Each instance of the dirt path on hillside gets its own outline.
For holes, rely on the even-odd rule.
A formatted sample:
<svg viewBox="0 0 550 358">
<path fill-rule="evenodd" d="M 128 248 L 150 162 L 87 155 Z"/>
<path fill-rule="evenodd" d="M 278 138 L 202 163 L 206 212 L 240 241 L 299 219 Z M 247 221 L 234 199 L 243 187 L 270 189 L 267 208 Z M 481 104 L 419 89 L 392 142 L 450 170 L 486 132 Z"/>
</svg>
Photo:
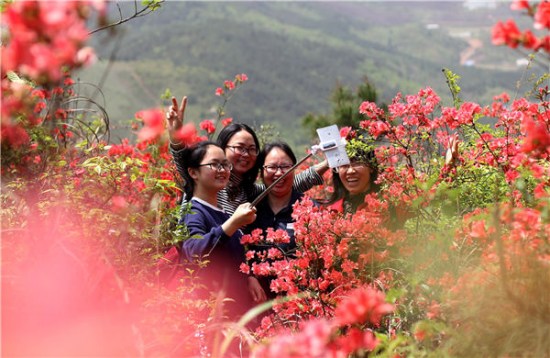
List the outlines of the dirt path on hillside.
<svg viewBox="0 0 550 358">
<path fill-rule="evenodd" d="M 469 47 L 460 53 L 460 63 L 461 65 L 465 65 L 468 60 L 472 60 L 473 57 L 477 50 L 483 47 L 483 43 L 481 40 L 477 39 L 469 39 L 468 41 Z"/>
</svg>

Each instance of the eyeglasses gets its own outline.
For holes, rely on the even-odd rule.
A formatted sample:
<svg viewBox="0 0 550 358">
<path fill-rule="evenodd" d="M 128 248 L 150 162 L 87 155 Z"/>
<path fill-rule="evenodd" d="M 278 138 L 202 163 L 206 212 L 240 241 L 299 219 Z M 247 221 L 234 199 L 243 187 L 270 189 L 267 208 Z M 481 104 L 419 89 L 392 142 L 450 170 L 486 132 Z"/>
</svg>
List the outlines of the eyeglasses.
<svg viewBox="0 0 550 358">
<path fill-rule="evenodd" d="M 232 170 L 233 166 L 230 162 L 222 162 L 224 163 L 218 162 L 210 162 L 212 163 L 208 163 L 197 165 L 200 167 L 204 166 L 208 166 L 210 169 L 214 171 L 214 170 L 218 171 L 218 172 L 223 170 L 228 171 Z"/>
<path fill-rule="evenodd" d="M 256 146 L 247 148 L 242 146 L 225 146 L 230 149 L 235 153 L 237 153 L 243 155 L 247 154 L 252 156 L 256 156 L 259 154 L 259 150 Z"/>
<path fill-rule="evenodd" d="M 269 174 L 275 174 L 279 169 L 283 172 L 281 173 L 285 173 L 293 166 L 291 165 L 267 165 L 262 168 Z"/>
<path fill-rule="evenodd" d="M 347 171 L 350 167 L 354 169 L 355 170 L 365 168 L 369 166 L 366 163 L 362 162 L 351 162 L 350 164 L 342 165 L 343 166 L 339 166 L 335 169 L 340 170 Z"/>
</svg>

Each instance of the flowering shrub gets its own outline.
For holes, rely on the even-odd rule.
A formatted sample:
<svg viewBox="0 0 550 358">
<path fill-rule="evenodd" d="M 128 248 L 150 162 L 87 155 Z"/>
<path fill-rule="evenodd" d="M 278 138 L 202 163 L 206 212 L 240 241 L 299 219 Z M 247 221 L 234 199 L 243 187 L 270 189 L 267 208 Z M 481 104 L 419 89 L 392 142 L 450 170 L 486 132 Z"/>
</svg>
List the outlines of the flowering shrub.
<svg viewBox="0 0 550 358">
<path fill-rule="evenodd" d="M 376 150 L 382 188 L 379 196 L 368 195 L 365 199 L 367 209 L 350 216 L 342 216 L 314 206 L 307 200 L 295 205 L 296 258 L 289 258 L 268 247 L 285 240 L 284 233 L 269 231 L 263 236 L 256 232 L 242 239 L 244 244 L 252 243 L 268 249 L 248 253 L 249 258 L 264 261 L 252 265 L 250 270 L 257 275 L 277 276 L 271 283 L 271 290 L 280 295 L 308 294 L 292 301 L 276 304 L 271 315 L 263 319 L 257 334 L 262 337 L 274 336 L 266 351 L 281 354 L 288 330 L 307 334 L 303 321 L 310 318 L 326 350 L 331 345 L 329 323 L 334 319 L 340 299 L 349 291 L 366 284 L 384 290 L 396 307 L 381 327 L 372 327 L 381 338 L 377 349 L 412 353 L 422 350 L 471 353 L 478 351 L 462 349 L 462 334 L 471 337 L 478 350 L 491 351 L 490 341 L 496 343 L 496 337 L 486 337 L 480 332 L 472 333 L 466 329 L 482 329 L 482 324 L 465 326 L 464 296 L 482 306 L 491 303 L 478 300 L 475 292 L 504 285 L 498 292 L 506 297 L 502 304 L 487 312 L 486 320 L 501 319 L 499 308 L 520 315 L 533 305 L 528 293 L 542 294 L 540 285 L 532 286 L 540 274 L 548 274 L 548 201 L 550 172 L 548 139 L 550 135 L 545 91 L 541 91 L 538 103 L 521 99 L 511 102 L 506 95 L 496 97 L 493 105 L 485 106 L 457 101 L 457 107 L 442 107 L 438 95 L 428 88 L 415 95 L 403 96 L 398 94 L 386 112 L 372 103 L 364 102 L 359 109 L 365 116 L 360 127 L 376 139 L 382 139 Z M 405 230 L 393 231 L 387 228 L 389 203 L 397 208 L 397 213 L 407 212 Z M 537 331 L 543 335 L 549 327 L 544 313 L 550 308 L 548 304 L 535 299 L 543 307 L 530 310 L 545 324 Z M 522 348 L 503 348 L 502 354 L 515 354 L 531 344 L 541 344 L 534 338 L 524 340 Z M 516 293 L 507 282 L 511 276 L 521 281 Z M 528 257 L 532 265 L 511 263 L 525 261 Z M 320 316 L 329 320 L 324 323 L 313 319 Z M 446 161 L 445 152 L 451 150 L 451 157 Z M 485 124 L 489 118 L 495 122 L 492 126 Z M 506 334 L 511 340 L 516 331 Z M 539 352 L 548 347 L 538 345 Z"/>
</svg>

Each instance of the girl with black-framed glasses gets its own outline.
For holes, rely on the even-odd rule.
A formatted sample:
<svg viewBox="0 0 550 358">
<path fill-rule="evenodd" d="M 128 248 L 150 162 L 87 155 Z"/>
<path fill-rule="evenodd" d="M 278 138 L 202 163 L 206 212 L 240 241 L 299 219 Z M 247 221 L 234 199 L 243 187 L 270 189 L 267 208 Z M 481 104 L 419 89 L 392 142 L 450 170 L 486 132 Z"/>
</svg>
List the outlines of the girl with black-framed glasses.
<svg viewBox="0 0 550 358">
<path fill-rule="evenodd" d="M 183 163 L 184 187 L 186 196 L 189 200 L 189 208 L 180 220 L 180 224 L 184 224 L 188 232 L 188 238 L 181 244 L 181 260 L 188 262 L 207 262 L 206 266 L 199 269 L 199 278 L 202 284 L 206 286 L 205 299 L 210 293 L 223 291 L 231 299 L 224 304 L 227 308 L 228 318 L 234 319 L 245 313 L 253 305 L 253 301 L 265 301 L 266 297 L 256 278 L 240 273 L 239 269 L 241 264 L 245 261 L 244 248 L 240 242 L 242 235 L 241 228 L 255 220 L 257 210 L 248 203 L 240 204 L 231 215 L 219 208 L 218 195 L 219 191 L 226 187 L 229 178 L 232 165 L 227 159 L 222 148 L 214 142 L 204 141 L 183 149 L 181 154 L 186 158 Z"/>
</svg>

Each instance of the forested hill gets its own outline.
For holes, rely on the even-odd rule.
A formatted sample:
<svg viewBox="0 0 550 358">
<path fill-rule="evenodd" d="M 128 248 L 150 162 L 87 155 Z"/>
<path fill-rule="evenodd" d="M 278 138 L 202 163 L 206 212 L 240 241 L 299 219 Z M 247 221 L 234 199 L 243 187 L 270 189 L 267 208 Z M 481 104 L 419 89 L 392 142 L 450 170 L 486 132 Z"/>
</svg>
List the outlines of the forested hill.
<svg viewBox="0 0 550 358">
<path fill-rule="evenodd" d="M 178 97 L 189 95 L 188 120 L 197 120 L 215 117 L 211 110 L 220 103 L 214 92 L 215 88 L 238 73 L 246 73 L 250 80 L 231 100 L 227 108 L 228 114 L 236 119 L 256 126 L 265 122 L 272 123 L 290 143 L 305 143 L 307 138 L 300 119 L 309 112 L 328 113 L 331 107 L 330 95 L 337 82 L 355 88 L 366 75 L 378 90 L 380 102 L 388 102 L 398 92 L 409 94 L 427 86 L 434 88 L 444 99 L 451 99 L 441 69 L 448 68 L 462 76 L 461 85 L 464 99 L 486 103 L 495 95 L 505 90 L 513 94 L 522 72 L 515 68 L 516 56 L 508 49 L 490 45 L 490 29 L 495 22 L 513 16 L 507 4 L 494 8 L 469 10 L 460 2 L 173 2 L 164 2 L 160 9 L 149 15 L 129 22 L 118 27 L 119 39 L 106 31 L 94 36 L 94 44 L 100 53 L 101 62 L 80 76 L 89 81 L 99 81 L 111 56 L 117 60 L 110 68 L 103 87 L 107 109 L 118 128 L 138 110 L 159 105 L 161 95 L 167 87 Z M 470 55 L 473 66 L 460 65 L 461 54 L 470 46 L 471 39 L 480 40 L 483 45 Z M 125 3 L 122 11 L 128 11 L 133 3 Z M 113 18 L 119 11 L 112 7 Z"/>
</svg>

